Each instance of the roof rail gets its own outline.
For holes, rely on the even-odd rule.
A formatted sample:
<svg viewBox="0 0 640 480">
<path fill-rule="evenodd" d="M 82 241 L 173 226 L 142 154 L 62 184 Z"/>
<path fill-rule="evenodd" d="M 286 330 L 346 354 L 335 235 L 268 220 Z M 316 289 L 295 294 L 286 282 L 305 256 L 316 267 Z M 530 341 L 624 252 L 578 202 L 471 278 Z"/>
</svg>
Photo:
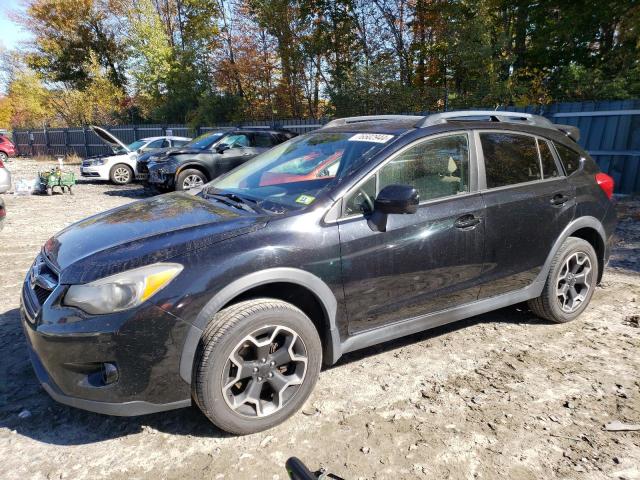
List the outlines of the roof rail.
<svg viewBox="0 0 640 480">
<path fill-rule="evenodd" d="M 467 111 L 455 111 L 432 114 L 425 117 L 415 125 L 418 128 L 431 126 L 439 124 L 445 123 L 449 120 L 464 120 L 470 117 L 488 117 L 491 122 L 503 122 L 524 123 L 546 128 L 554 128 L 553 123 L 544 117 L 522 112 L 482 110 L 469 110 Z"/>
<path fill-rule="evenodd" d="M 326 128 L 366 122 L 387 121 L 404 120 L 419 121 L 425 118 L 421 116 L 403 115 L 375 115 L 371 116 L 359 116 L 340 118 L 330 121 L 321 128 Z"/>
</svg>

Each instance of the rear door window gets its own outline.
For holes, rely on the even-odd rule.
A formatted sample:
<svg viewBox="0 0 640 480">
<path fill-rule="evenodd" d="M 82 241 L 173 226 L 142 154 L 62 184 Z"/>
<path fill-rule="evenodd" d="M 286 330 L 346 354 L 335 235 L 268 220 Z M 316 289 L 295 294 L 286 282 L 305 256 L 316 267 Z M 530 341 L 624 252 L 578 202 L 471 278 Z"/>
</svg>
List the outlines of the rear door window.
<svg viewBox="0 0 640 480">
<path fill-rule="evenodd" d="M 531 136 L 499 132 L 482 132 L 480 136 L 484 159 L 487 188 L 496 188 L 539 180 L 541 180 L 542 176 L 536 139 Z"/>
<path fill-rule="evenodd" d="M 542 166 L 543 174 L 543 178 L 547 179 L 548 178 L 558 177 L 559 174 L 556 162 L 550 146 L 547 141 L 542 139 L 538 139 L 538 144 L 540 151 L 540 157 Z"/>
<path fill-rule="evenodd" d="M 581 156 L 579 153 L 563 145 L 558 143 L 554 143 L 554 144 L 559 155 L 562 163 L 565 169 L 567 175 L 570 175 L 579 169 Z"/>
<path fill-rule="evenodd" d="M 275 145 L 274 139 L 270 133 L 266 132 L 261 132 L 252 134 L 253 140 L 253 146 L 259 148 L 270 148 Z"/>
</svg>

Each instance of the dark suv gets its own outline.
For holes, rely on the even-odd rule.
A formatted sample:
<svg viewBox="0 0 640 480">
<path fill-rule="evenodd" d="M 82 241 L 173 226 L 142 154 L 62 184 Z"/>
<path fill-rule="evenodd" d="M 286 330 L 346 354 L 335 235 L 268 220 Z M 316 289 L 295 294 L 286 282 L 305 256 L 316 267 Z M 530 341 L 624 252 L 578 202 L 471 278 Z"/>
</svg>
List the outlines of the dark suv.
<svg viewBox="0 0 640 480">
<path fill-rule="evenodd" d="M 22 317 L 35 370 L 45 389 L 59 402 L 98 412 L 119 415 L 135 415 L 197 404 L 220 429 L 242 434 L 270 428 L 293 414 L 307 400 L 323 364 L 334 364 L 344 353 L 527 300 L 534 313 L 555 323 L 573 320 L 586 308 L 607 263 L 616 217 L 612 202 L 613 182 L 578 145 L 576 128 L 553 125 L 542 117 L 504 112 L 458 112 L 419 117 L 360 117 L 334 120 L 324 128 L 289 140 L 199 189 L 173 193 L 135 202 L 75 223 L 47 241 L 27 275 L 22 292 Z"/>
<path fill-rule="evenodd" d="M 148 177 L 148 183 L 162 190 L 185 190 L 200 187 L 205 183 L 229 171 L 259 154 L 297 135 L 289 130 L 255 128 L 218 129 L 204 134 L 190 142 L 182 148 L 168 150 L 163 155 L 155 157 L 147 161 Z"/>
</svg>

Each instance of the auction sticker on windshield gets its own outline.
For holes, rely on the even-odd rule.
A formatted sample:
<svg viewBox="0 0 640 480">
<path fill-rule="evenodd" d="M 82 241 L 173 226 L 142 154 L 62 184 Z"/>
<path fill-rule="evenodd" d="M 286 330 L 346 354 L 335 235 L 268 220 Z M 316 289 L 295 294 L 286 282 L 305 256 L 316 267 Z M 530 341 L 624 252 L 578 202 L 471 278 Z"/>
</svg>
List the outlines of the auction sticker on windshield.
<svg viewBox="0 0 640 480">
<path fill-rule="evenodd" d="M 300 204 L 307 205 L 311 204 L 315 199 L 315 197 L 308 195 L 300 195 L 295 201 L 295 202 Z"/>
<path fill-rule="evenodd" d="M 359 141 L 379 143 L 385 143 L 394 137 L 391 135 L 385 134 L 365 133 L 356 134 L 349 138 L 349 141 Z"/>
</svg>

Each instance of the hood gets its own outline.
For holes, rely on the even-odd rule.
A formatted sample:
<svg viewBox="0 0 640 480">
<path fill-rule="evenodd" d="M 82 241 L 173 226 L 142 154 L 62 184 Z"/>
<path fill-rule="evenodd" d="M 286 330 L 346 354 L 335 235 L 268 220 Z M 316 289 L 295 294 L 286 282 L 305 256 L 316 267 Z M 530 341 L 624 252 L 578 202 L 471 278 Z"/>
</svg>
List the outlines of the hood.
<svg viewBox="0 0 640 480">
<path fill-rule="evenodd" d="M 200 148 L 190 147 L 179 147 L 177 148 L 172 149 L 166 154 L 169 156 L 175 155 L 190 154 L 196 154 L 201 153 L 204 149 Z"/>
<path fill-rule="evenodd" d="M 131 152 L 130 151 L 127 146 L 117 138 L 106 130 L 100 127 L 94 126 L 90 126 L 90 128 L 103 142 L 109 146 L 116 152 L 121 149 L 123 149 L 127 152 Z"/>
<path fill-rule="evenodd" d="M 137 161 L 143 163 L 148 162 L 152 157 L 155 159 L 164 156 L 173 151 L 179 147 L 170 147 L 156 150 L 139 155 Z"/>
<path fill-rule="evenodd" d="M 132 203 L 88 218 L 68 227 L 48 240 L 44 247 L 44 254 L 60 272 L 60 282 L 64 284 L 75 283 L 84 283 L 126 270 L 157 262 L 164 261 L 192 250 L 203 247 L 264 227 L 268 220 L 268 216 L 228 208 L 219 203 L 184 192 L 177 192 Z"/>
</svg>

